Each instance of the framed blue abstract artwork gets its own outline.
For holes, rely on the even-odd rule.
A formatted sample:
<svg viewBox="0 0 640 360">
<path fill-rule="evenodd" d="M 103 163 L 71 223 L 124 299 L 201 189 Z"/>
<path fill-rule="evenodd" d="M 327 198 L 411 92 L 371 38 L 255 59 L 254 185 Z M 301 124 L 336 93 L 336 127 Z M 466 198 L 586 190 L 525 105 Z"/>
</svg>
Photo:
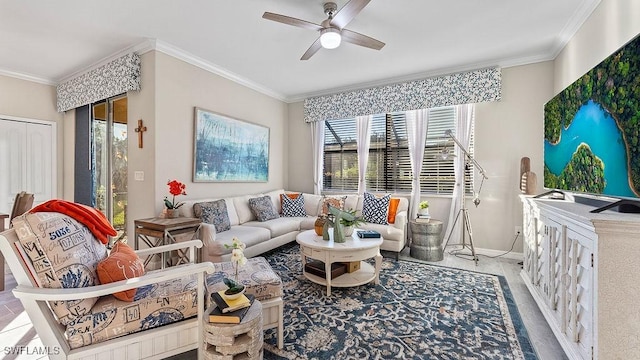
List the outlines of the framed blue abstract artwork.
<svg viewBox="0 0 640 360">
<path fill-rule="evenodd" d="M 269 145 L 270 133 L 267 127 L 243 121 L 196 107 L 195 112 L 195 118 L 193 182 L 267 182 L 269 169 Z"/>
</svg>

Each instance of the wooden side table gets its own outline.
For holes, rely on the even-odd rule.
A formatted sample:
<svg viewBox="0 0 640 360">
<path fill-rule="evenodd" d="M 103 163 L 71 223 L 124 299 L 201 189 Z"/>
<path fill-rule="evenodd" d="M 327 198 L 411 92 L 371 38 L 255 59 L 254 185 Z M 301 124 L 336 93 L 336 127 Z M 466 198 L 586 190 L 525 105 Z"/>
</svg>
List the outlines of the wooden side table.
<svg viewBox="0 0 640 360">
<path fill-rule="evenodd" d="M 232 324 L 210 323 L 208 320 L 210 312 L 215 307 L 215 303 L 205 312 L 203 328 L 204 334 L 204 343 L 203 354 L 205 359 L 212 360 L 257 359 L 263 359 L 263 328 L 262 305 L 258 300 L 254 300 L 253 304 L 247 313 L 239 324 Z"/>
<path fill-rule="evenodd" d="M 4 258 L 1 252 L 0 253 L 0 292 L 4 291 L 5 283 L 4 278 L 5 273 L 4 266 L 5 268 L 5 263 Z M 3 232 L 5 229 L 5 219 L 9 218 L 9 214 L 0 213 L 0 232 Z"/>
<path fill-rule="evenodd" d="M 149 247 L 154 247 L 171 244 L 176 242 L 176 236 L 183 234 L 193 233 L 192 238 L 197 238 L 201 221 L 199 218 L 194 218 L 181 217 L 177 218 L 157 218 L 139 219 L 134 221 L 135 233 L 134 247 L 137 251 L 141 241 Z M 169 260 L 167 253 L 152 255 L 146 258 L 144 262 L 145 268 L 156 255 L 161 258 L 161 267 L 165 268 Z M 176 265 L 189 262 L 188 253 L 185 249 L 185 251 L 178 251 L 178 260 Z M 198 252 L 198 257 L 197 262 L 200 256 Z"/>
<path fill-rule="evenodd" d="M 414 220 L 409 223 L 410 228 L 412 235 L 412 241 L 410 247 L 410 256 L 420 260 L 431 261 L 439 261 L 443 260 L 443 253 L 442 244 L 443 236 L 442 234 L 443 222 L 432 218 L 428 223 L 418 222 Z"/>
</svg>

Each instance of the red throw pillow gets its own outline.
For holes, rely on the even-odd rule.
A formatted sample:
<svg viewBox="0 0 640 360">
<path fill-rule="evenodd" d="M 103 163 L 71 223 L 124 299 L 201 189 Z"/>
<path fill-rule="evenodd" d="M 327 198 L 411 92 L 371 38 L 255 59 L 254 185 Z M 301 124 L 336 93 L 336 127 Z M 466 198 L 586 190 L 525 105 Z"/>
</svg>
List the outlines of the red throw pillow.
<svg viewBox="0 0 640 360">
<path fill-rule="evenodd" d="M 389 203 L 388 218 L 388 223 L 390 224 L 394 224 L 398 207 L 400 202 L 400 198 L 391 198 Z"/>
<path fill-rule="evenodd" d="M 105 284 L 141 276 L 145 274 L 144 265 L 142 261 L 130 246 L 122 242 L 117 242 L 114 246 L 109 256 L 98 264 L 96 269 L 99 280 L 101 284 Z M 131 289 L 113 294 L 116 298 L 123 301 L 132 302 L 136 293 L 136 289 Z"/>
</svg>

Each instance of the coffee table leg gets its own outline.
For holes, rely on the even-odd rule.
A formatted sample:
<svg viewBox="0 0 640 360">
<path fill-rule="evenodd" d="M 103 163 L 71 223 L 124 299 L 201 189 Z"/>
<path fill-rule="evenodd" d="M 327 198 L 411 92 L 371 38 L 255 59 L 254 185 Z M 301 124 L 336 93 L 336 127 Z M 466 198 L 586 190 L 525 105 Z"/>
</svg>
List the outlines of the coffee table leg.
<svg viewBox="0 0 640 360">
<path fill-rule="evenodd" d="M 379 252 L 378 254 L 375 258 L 375 275 L 374 284 L 376 284 L 376 285 L 380 283 L 379 275 L 380 273 L 382 260 L 383 258 Z"/>
<path fill-rule="evenodd" d="M 331 264 L 328 259 L 325 262 L 325 272 L 326 276 L 327 292 L 327 296 L 330 296 L 331 294 Z"/>
</svg>

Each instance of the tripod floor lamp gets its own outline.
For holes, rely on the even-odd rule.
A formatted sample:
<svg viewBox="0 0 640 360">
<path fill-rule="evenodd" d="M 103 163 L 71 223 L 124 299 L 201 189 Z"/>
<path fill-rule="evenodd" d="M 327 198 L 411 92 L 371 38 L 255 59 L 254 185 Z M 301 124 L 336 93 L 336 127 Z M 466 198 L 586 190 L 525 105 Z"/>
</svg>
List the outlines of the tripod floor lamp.
<svg viewBox="0 0 640 360">
<path fill-rule="evenodd" d="M 467 248 L 471 251 L 471 256 L 477 266 L 478 259 L 473 242 L 472 228 L 465 199 L 465 189 L 467 178 L 467 171 L 469 166 L 472 165 L 478 170 L 482 177 L 478 193 L 475 194 L 473 201 L 476 207 L 479 205 L 480 201 L 479 197 L 483 182 L 488 178 L 485 171 L 467 150 L 461 142 L 452 134 L 451 130 L 446 130 L 445 135 L 452 139 L 464 154 L 465 158 L 464 162 L 465 166 L 463 173 L 461 207 L 457 213 L 453 224 L 444 246 L 446 248 L 453 233 L 458 221 L 462 218 L 462 240 L 461 244 L 462 248 L 453 255 L 469 255 L 461 253 Z M 468 238 L 468 245 L 467 242 L 467 236 Z"/>
</svg>

